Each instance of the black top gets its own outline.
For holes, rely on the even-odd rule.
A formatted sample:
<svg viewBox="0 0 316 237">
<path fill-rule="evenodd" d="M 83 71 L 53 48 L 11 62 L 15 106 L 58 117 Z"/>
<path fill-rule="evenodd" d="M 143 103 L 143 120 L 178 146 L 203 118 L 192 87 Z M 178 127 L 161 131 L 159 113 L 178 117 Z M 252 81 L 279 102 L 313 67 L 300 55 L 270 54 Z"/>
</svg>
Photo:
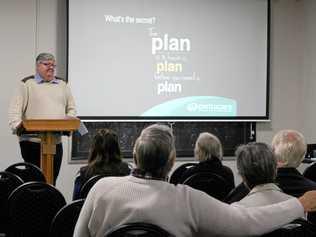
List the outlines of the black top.
<svg viewBox="0 0 316 237">
<path fill-rule="evenodd" d="M 118 162 L 113 162 L 104 167 L 103 169 L 96 172 L 92 174 L 88 174 L 88 165 L 83 167 L 81 167 L 75 180 L 73 195 L 73 200 L 75 200 L 79 198 L 80 190 L 84 183 L 86 182 L 92 177 L 96 175 L 109 176 L 124 176 L 129 175 L 131 171 L 127 163 L 122 161 Z"/>
<path fill-rule="evenodd" d="M 276 184 L 283 190 L 283 192 L 287 194 L 295 197 L 299 197 L 303 195 L 306 191 L 316 190 L 316 182 L 314 182 L 304 177 L 297 169 L 293 168 L 278 168 L 276 180 Z M 250 190 L 242 183 L 241 183 L 230 193 L 226 200 L 227 204 L 228 203 L 236 202 L 240 200 L 248 194 Z"/>
<path fill-rule="evenodd" d="M 278 171 L 276 182 L 279 186 L 285 193 L 293 196 L 298 197 L 302 195 L 306 192 L 312 190 L 316 190 L 316 182 L 314 182 L 304 177 L 297 169 L 293 168 L 279 168 Z"/>
<path fill-rule="evenodd" d="M 221 161 L 217 158 L 213 158 L 209 160 L 202 161 L 196 165 L 190 168 L 184 172 L 181 178 L 181 183 L 186 179 L 194 174 L 198 172 L 211 172 L 216 174 L 224 178 L 227 182 L 230 190 L 234 188 L 235 186 L 234 180 L 234 176 L 232 170 L 228 167 L 223 165 Z"/>
</svg>

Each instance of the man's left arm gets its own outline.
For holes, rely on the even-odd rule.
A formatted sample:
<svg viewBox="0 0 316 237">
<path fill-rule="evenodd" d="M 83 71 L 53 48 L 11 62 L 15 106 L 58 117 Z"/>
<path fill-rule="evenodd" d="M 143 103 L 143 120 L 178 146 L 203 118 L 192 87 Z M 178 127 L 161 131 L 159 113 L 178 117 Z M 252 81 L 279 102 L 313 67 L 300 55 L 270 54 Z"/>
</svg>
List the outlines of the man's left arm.
<svg viewBox="0 0 316 237">
<path fill-rule="evenodd" d="M 66 94 L 67 102 L 65 110 L 66 108 L 66 116 L 68 116 L 75 117 L 76 115 L 76 109 L 75 102 L 70 89 L 68 85 L 66 85 Z"/>
</svg>

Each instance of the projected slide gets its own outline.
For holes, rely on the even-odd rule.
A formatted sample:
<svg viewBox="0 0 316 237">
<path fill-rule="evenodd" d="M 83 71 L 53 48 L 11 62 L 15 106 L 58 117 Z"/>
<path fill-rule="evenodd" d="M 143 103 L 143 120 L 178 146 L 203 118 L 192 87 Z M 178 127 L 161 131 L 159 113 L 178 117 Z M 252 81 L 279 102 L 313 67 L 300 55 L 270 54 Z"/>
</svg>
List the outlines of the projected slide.
<svg viewBox="0 0 316 237">
<path fill-rule="evenodd" d="M 201 119 L 210 119 L 218 117 L 231 119 L 236 118 L 267 118 L 267 62 L 268 4 L 266 0 L 159 0 L 69 0 L 69 20 L 68 79 L 75 97 L 79 116 L 122 118 L 136 118 Z"/>
</svg>

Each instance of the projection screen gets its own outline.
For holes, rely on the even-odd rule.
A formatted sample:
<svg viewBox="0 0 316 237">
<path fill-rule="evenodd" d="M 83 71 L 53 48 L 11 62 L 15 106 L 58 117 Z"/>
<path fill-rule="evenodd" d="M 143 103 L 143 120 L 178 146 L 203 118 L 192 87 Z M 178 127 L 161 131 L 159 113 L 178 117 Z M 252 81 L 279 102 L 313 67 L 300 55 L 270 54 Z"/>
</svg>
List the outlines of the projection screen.
<svg viewBox="0 0 316 237">
<path fill-rule="evenodd" d="M 260 121 L 269 119 L 269 4 L 269 0 L 72 0 L 68 0 L 68 80 L 75 98 L 79 116 L 84 119 L 117 120 L 238 120 L 251 120 Z"/>
</svg>

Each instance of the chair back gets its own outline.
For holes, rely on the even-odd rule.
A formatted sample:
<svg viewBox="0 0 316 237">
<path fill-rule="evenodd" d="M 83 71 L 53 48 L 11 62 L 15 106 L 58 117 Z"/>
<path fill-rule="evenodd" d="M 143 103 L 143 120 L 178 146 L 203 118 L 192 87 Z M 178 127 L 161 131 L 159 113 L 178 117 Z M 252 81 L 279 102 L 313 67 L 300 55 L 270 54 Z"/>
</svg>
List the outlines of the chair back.
<svg viewBox="0 0 316 237">
<path fill-rule="evenodd" d="M 87 196 L 90 190 L 97 181 L 102 178 L 106 176 L 103 175 L 96 175 L 92 177 L 85 182 L 80 189 L 79 194 L 80 199 L 85 199 Z"/>
<path fill-rule="evenodd" d="M 117 227 L 112 230 L 111 230 L 105 234 L 105 237 L 156 237 L 175 237 L 167 231 L 160 227 L 156 225 L 147 223 L 129 223 Z"/>
<path fill-rule="evenodd" d="M 46 179 L 44 175 L 40 169 L 36 166 L 30 163 L 24 162 L 19 162 L 21 163 L 16 163 L 12 165 L 11 165 L 4 171 L 7 171 L 15 174 L 21 178 L 24 182 L 35 181 L 42 182 L 46 182 Z"/>
<path fill-rule="evenodd" d="M 73 237 L 73 232 L 82 207 L 84 202 L 84 199 L 79 199 L 77 200 L 72 202 L 64 206 L 63 208 L 59 210 L 53 219 L 50 228 L 50 232 L 49 237 Z"/>
<path fill-rule="evenodd" d="M 225 197 L 223 201 L 229 204 L 234 203 L 232 202 L 237 202 L 244 198 L 250 191 L 250 189 L 242 182 L 238 185 L 228 193 L 229 194 Z"/>
<path fill-rule="evenodd" d="M 309 166 L 304 170 L 303 175 L 304 177 L 309 179 L 315 182 L 316 182 L 316 163 L 313 163 L 313 164 Z"/>
<path fill-rule="evenodd" d="M 313 224 L 316 225 L 316 212 L 308 212 L 307 216 L 307 220 Z"/>
<path fill-rule="evenodd" d="M 60 191 L 59 191 L 53 186 L 49 184 L 41 182 L 28 182 L 23 184 L 14 190 L 9 197 L 8 201 L 9 211 L 9 236 L 14 237 L 21 236 L 25 237 L 42 236 L 48 236 L 51 222 L 56 214 L 66 203 L 65 199 Z"/>
<path fill-rule="evenodd" d="M 0 219 L 0 233 L 5 233 L 7 232 L 8 222 L 8 198 L 9 196 L 12 192 L 14 190 L 19 186 L 23 184 L 23 180 L 14 174 L 6 171 L 1 171 L 3 172 L 0 172 Z"/>
<path fill-rule="evenodd" d="M 177 184 L 182 182 L 181 181 L 182 176 L 186 170 L 187 171 L 190 168 L 198 164 L 196 163 L 185 163 L 181 165 L 174 170 L 170 177 L 169 182 L 173 184 Z"/>
<path fill-rule="evenodd" d="M 266 234 L 261 237 L 309 237 L 316 236 L 316 226 L 307 221 L 303 219 L 298 219 L 276 230 Z"/>
<path fill-rule="evenodd" d="M 184 184 L 196 189 L 200 190 L 215 198 L 219 200 L 223 200 L 228 194 L 230 191 L 230 187 L 228 183 L 224 178 L 217 174 L 210 172 L 197 172 L 186 179 L 183 183 Z"/>
</svg>

